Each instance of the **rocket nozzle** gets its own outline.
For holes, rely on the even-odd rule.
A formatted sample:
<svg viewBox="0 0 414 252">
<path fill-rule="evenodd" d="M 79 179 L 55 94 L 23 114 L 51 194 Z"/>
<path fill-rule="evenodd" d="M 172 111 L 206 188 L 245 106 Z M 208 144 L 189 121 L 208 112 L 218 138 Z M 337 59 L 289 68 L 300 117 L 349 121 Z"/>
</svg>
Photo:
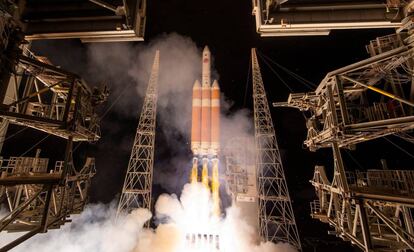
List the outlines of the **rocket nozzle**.
<svg viewBox="0 0 414 252">
<path fill-rule="evenodd" d="M 208 160 L 207 158 L 203 158 L 202 163 L 202 176 L 201 180 L 203 185 L 208 188 L 209 188 L 209 184 L 208 181 L 209 183 L 208 174 Z"/>
<path fill-rule="evenodd" d="M 213 214 L 218 217 L 219 215 L 220 217 L 220 211 L 221 213 L 220 206 L 219 187 L 220 187 L 219 176 L 218 159 L 216 158 L 215 157 L 212 161 L 212 179 L 211 188 L 212 192 L 213 208 Z"/>
<path fill-rule="evenodd" d="M 198 182 L 198 160 L 197 158 L 193 158 L 193 163 L 191 172 L 191 176 L 190 179 L 191 183 L 195 183 Z"/>
</svg>

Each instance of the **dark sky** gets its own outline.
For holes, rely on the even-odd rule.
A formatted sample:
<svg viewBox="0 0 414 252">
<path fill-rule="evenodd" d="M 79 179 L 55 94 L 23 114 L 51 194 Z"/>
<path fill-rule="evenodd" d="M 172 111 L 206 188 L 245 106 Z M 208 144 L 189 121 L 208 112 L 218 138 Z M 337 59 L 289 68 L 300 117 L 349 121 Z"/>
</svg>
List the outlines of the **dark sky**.
<svg viewBox="0 0 414 252">
<path fill-rule="evenodd" d="M 189 37 L 201 48 L 208 45 L 214 58 L 215 67 L 220 77 L 221 89 L 224 95 L 235 102 L 232 110 L 243 108 L 252 109 L 251 90 L 251 81 L 245 94 L 251 47 L 257 47 L 261 53 L 317 85 L 327 72 L 367 57 L 364 46 L 375 37 L 391 33 L 391 30 L 335 31 L 328 36 L 318 37 L 295 37 L 261 38 L 255 31 L 254 19 L 251 13 L 251 1 L 229 0 L 211 0 L 207 1 L 185 0 L 149 0 L 147 13 L 146 44 L 161 34 L 174 32 Z M 353 251 L 347 243 L 341 243 L 339 238 L 327 235 L 328 226 L 311 219 L 309 215 L 309 202 L 314 199 L 314 192 L 309 182 L 312 177 L 315 163 L 328 165 L 332 162 L 330 150 L 323 150 L 313 154 L 303 147 L 303 141 L 306 135 L 305 122 L 301 113 L 293 109 L 272 108 L 272 115 L 283 157 L 289 187 L 302 241 L 306 251 L 313 251 L 306 241 L 313 241 L 318 247 L 317 251 Z M 74 153 L 80 157 L 91 155 L 96 156 L 98 173 L 94 179 L 90 202 L 109 202 L 120 192 L 125 171 L 118 168 L 127 167 L 130 150 L 117 147 L 115 135 L 104 135 L 114 127 L 119 127 L 122 134 L 131 136 L 129 146 L 131 146 L 136 126 L 137 118 L 111 112 L 102 122 L 102 140 L 95 144 L 84 144 Z M 71 41 L 51 41 L 33 44 L 35 51 L 49 57 L 55 64 L 82 75 L 86 57 L 85 53 L 87 46 L 76 40 Z M 377 140 L 363 144 L 352 154 L 362 167 L 379 168 L 379 159 L 384 157 L 389 159 L 392 168 L 405 168 L 410 162 L 410 158 L 382 140 Z M 261 66 L 269 101 L 286 101 L 289 91 L 262 61 Z M 5 146 L 5 156 L 21 154 L 29 147 L 16 144 L 20 139 L 29 137 L 34 143 L 43 137 L 42 133 L 29 130 Z M 40 147 L 45 149 L 44 156 L 63 156 L 64 142 L 54 137 L 49 137 Z M 275 68 L 290 87 L 296 92 L 304 92 L 310 90 L 276 68 Z M 357 164 L 344 154 L 345 164 L 362 169 Z M 158 193 L 167 190 L 160 185 L 156 185 L 154 190 Z M 70 59 L 61 55 L 67 52 L 71 54 Z M 176 190 L 180 187 L 182 180 L 177 180 Z M 13 126 L 10 134 L 20 128 Z M 93 80 L 93 76 L 83 76 L 84 78 Z M 400 144 L 407 149 L 409 145 Z M 163 136 L 157 136 L 161 142 Z M 158 150 L 165 155 L 164 150 Z"/>
</svg>

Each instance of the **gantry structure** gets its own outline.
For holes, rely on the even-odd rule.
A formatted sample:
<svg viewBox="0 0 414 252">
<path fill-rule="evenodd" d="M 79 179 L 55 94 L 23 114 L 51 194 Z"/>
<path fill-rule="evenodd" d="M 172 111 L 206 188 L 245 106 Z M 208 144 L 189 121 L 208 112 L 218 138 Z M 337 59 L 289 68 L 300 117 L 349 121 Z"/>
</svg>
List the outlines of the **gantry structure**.
<svg viewBox="0 0 414 252">
<path fill-rule="evenodd" d="M 357 144 L 374 139 L 391 135 L 412 138 L 409 133 L 414 127 L 414 86 L 412 76 L 414 67 L 413 56 L 413 16 L 406 16 L 396 33 L 373 40 L 366 47 L 369 58 L 328 73 L 315 90 L 308 93 L 291 93 L 287 102 L 272 104 L 276 106 L 285 106 L 297 108 L 306 114 L 307 137 L 304 144 L 311 150 L 315 151 L 321 148 L 332 148 L 334 161 L 333 176 L 330 180 L 323 166 L 316 166 L 313 178 L 311 182 L 315 189 L 317 199 L 311 203 L 311 216 L 330 225 L 334 229 L 331 233 L 355 245 L 364 251 L 414 251 L 414 224 L 412 215 L 414 210 L 414 170 L 376 170 L 356 171 L 350 167 L 345 167 L 342 157 L 342 149 L 354 149 Z"/>
<path fill-rule="evenodd" d="M 254 203 L 257 194 L 256 183 L 255 157 L 254 139 L 246 137 L 236 137 L 227 142 L 226 146 L 223 150 L 223 154 L 225 158 L 225 165 L 226 167 L 225 172 L 227 189 L 232 198 L 233 202 L 237 203 L 240 202 L 249 202 Z"/>
<path fill-rule="evenodd" d="M 301 245 L 286 181 L 283 166 L 272 120 L 260 70 L 256 54 L 254 47 L 251 52 L 252 62 L 253 96 L 256 156 L 257 190 L 258 188 L 258 213 L 260 236 L 263 241 L 280 242 L 286 242 L 301 250 Z"/>
<path fill-rule="evenodd" d="M 154 158 L 155 137 L 156 123 L 156 117 L 158 90 L 159 60 L 159 52 L 157 49 L 155 56 L 146 93 L 141 113 L 138 124 L 125 179 L 118 207 L 117 214 L 124 213 L 128 213 L 137 208 L 142 208 L 151 209 L 151 202 L 152 182 Z"/>
<path fill-rule="evenodd" d="M 311 2 L 298 0 L 252 0 L 252 13 L 255 17 L 256 25 L 256 31 L 263 37 L 290 36 L 304 36 L 327 35 L 333 30 L 360 29 L 396 28 L 401 26 L 406 13 L 410 11 L 413 7 L 412 1 L 390 0 L 369 0 L 341 1 L 339 0 Z"/>
<path fill-rule="evenodd" d="M 146 0 L 83 0 L 69 1 L 45 0 L 41 1 L 33 0 L 2 0 L 0 3 L 0 9 L 5 9 L 14 10 L 14 16 L 12 17 L 20 23 L 26 41 L 53 39 L 80 39 L 83 43 L 102 42 L 144 41 L 146 18 Z"/>
<path fill-rule="evenodd" d="M 53 135 L 67 139 L 70 137 L 75 141 L 97 141 L 100 137 L 99 118 L 95 112 L 94 108 L 106 98 L 104 93 L 97 89 L 93 89 L 89 88 L 85 81 L 76 75 L 60 68 L 53 66 L 47 58 L 35 56 L 26 47 L 17 60 L 17 65 L 9 80 L 12 85 L 4 85 L 8 88 L 1 94 L 0 99 L 14 100 L 4 105 L 0 112 L 2 118 L 19 125 L 34 128 Z"/>
<path fill-rule="evenodd" d="M 7 2 L 0 11 L 0 30 L 1 34 L 0 49 L 1 53 L 0 88 L 0 116 L 2 123 L 0 135 L 2 145 L 6 138 L 7 125 L 10 123 L 42 131 L 47 134 L 38 144 L 49 136 L 53 135 L 66 140 L 66 147 L 64 160 L 49 164 L 49 158 L 41 158 L 39 149 L 34 157 L 22 155 L 6 158 L 0 157 L 0 201 L 5 207 L 6 214 L 0 219 L 0 231 L 15 232 L 21 232 L 21 236 L 0 245 L 0 251 L 7 251 L 38 233 L 43 233 L 50 229 L 55 229 L 70 221 L 70 215 L 80 213 L 83 209 L 88 200 L 88 192 L 91 180 L 95 173 L 95 165 L 94 158 L 88 157 L 82 167 L 76 167 L 73 161 L 73 142 L 89 142 L 98 140 L 100 136 L 98 116 L 94 109 L 107 98 L 107 92 L 96 89 L 92 89 L 77 75 L 55 66 L 46 58 L 37 56 L 30 52 L 26 46 L 21 46 L 23 35 L 19 26 L 12 14 L 7 12 L 7 4 L 11 4 L 11 11 L 15 10 L 11 2 Z"/>
<path fill-rule="evenodd" d="M 254 136 L 238 136 L 227 141 L 223 149 L 222 154 L 225 166 L 225 184 L 227 192 L 231 197 L 232 203 L 239 208 L 242 216 L 249 226 L 253 227 L 258 235 L 258 226 L 257 215 L 258 211 L 257 182 L 255 159 L 255 151 Z"/>
<path fill-rule="evenodd" d="M 34 157 L 24 157 L 18 156 L 0 159 L 0 169 L 1 173 L 0 184 L 0 197 L 7 213 L 0 221 L 0 231 L 14 232 L 22 232 L 23 234 L 19 237 L 10 241 L 6 244 L 0 244 L 0 251 L 7 251 L 18 245 L 33 236 L 39 233 L 43 233 L 50 229 L 57 229 L 71 220 L 70 215 L 81 213 L 88 200 L 88 194 L 92 177 L 96 174 L 94 158 L 88 157 L 82 167 L 78 169 L 74 166 L 70 152 L 66 154 L 65 160 L 58 161 L 49 169 L 49 159 L 40 157 L 40 150 L 39 149 Z M 66 150 L 70 150 L 70 144 Z"/>
<path fill-rule="evenodd" d="M 90 88 L 84 80 L 77 75 L 55 66 L 47 58 L 34 55 L 29 50 L 31 40 L 58 39 L 77 38 L 84 42 L 141 41 L 144 37 L 146 14 L 146 0 L 122 0 L 108 1 L 96 0 L 84 0 L 73 2 L 67 1 L 63 3 L 52 0 L 41 1 L 23 0 L 0 0 L 0 151 L 5 141 L 28 128 L 44 132 L 46 136 L 20 156 L 0 157 L 0 201 L 7 211 L 0 221 L 0 231 L 15 232 L 22 232 L 22 235 L 6 244 L 0 244 L 0 251 L 7 251 L 38 233 L 47 232 L 48 229 L 57 228 L 70 221 L 70 215 L 81 212 L 88 200 L 88 192 L 91 180 L 95 173 L 95 165 L 94 158 L 88 157 L 82 167 L 76 167 L 73 161 L 74 142 L 96 142 L 100 137 L 99 118 L 95 111 L 96 107 L 107 99 L 108 93 L 107 89 Z M 66 140 L 66 148 L 63 160 L 53 163 L 47 158 L 41 157 L 39 149 L 34 156 L 26 156 L 29 152 L 51 135 L 61 138 Z M 15 134 L 6 137 L 9 122 L 24 127 Z"/>
</svg>

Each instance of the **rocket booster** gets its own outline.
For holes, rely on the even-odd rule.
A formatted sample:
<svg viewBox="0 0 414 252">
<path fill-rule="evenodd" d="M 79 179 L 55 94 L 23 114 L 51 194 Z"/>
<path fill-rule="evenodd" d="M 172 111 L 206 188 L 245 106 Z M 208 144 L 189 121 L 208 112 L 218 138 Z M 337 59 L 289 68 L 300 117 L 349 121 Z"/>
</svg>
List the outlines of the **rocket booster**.
<svg viewBox="0 0 414 252">
<path fill-rule="evenodd" d="M 216 216 L 220 215 L 219 181 L 218 156 L 220 145 L 220 89 L 216 79 L 211 85 L 211 56 L 207 45 L 202 52 L 202 73 L 201 86 L 198 80 L 196 80 L 193 87 L 192 108 L 191 148 L 194 155 L 192 171 L 191 172 L 191 182 L 195 182 L 199 181 L 198 167 L 201 163 L 201 183 L 208 188 L 211 180 L 211 188 L 213 203 L 213 212 Z M 209 176 L 209 167 L 211 167 L 211 176 Z"/>
<path fill-rule="evenodd" d="M 211 116 L 211 131 L 210 140 L 211 138 L 210 145 L 210 154 L 217 157 L 220 145 L 219 140 L 220 142 L 220 90 L 218 84 L 219 83 L 215 80 L 213 83 L 211 90 L 211 112 L 210 110 Z"/>
<path fill-rule="evenodd" d="M 201 86 L 198 80 L 196 80 L 193 87 L 192 108 L 192 119 L 191 140 L 191 149 L 196 156 L 199 153 L 201 145 L 201 101 L 202 95 L 201 90 Z"/>
</svg>

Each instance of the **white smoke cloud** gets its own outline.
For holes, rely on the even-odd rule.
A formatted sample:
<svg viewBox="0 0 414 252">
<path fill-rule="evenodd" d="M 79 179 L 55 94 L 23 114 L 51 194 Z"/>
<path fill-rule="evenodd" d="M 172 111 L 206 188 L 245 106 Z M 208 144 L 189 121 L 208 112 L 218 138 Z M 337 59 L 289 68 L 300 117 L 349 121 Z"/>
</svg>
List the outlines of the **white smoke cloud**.
<svg viewBox="0 0 414 252">
<path fill-rule="evenodd" d="M 138 209 L 127 216 L 123 216 L 116 221 L 115 218 L 116 209 L 114 204 L 108 205 L 98 204 L 92 205 L 87 206 L 81 214 L 73 216 L 73 222 L 65 225 L 60 229 L 54 230 L 50 230 L 44 234 L 39 234 L 16 247 L 11 251 L 35 251 L 54 252 L 59 251 L 63 252 L 98 251 L 106 252 L 119 251 L 131 251 L 134 247 L 136 243 L 136 238 L 141 230 L 144 222 L 151 217 L 151 213 L 145 209 Z M 4 245 L 9 241 L 22 235 L 21 233 L 8 233 L 2 232 L 0 236 L 0 244 Z"/>
<path fill-rule="evenodd" d="M 201 79 L 201 49 L 190 39 L 176 34 L 162 35 L 147 46 L 134 46 L 127 44 L 92 44 L 88 50 L 90 61 L 89 75 L 99 78 L 105 78 L 111 89 L 110 104 L 125 88 L 129 88 L 115 105 L 116 113 L 123 113 L 133 116 L 137 116 L 138 102 L 138 97 L 144 97 L 156 49 L 160 51 L 160 64 L 158 105 L 157 110 L 159 117 L 158 123 L 162 124 L 162 129 L 166 136 L 167 144 L 175 148 L 188 147 L 177 140 L 181 135 L 189 140 L 191 113 L 191 106 L 192 86 L 196 79 Z M 230 138 L 251 135 L 252 123 L 251 119 L 247 117 L 248 111 L 240 111 L 228 116 L 222 116 L 221 127 L 222 131 L 221 138 L 224 146 Z M 222 97 L 221 102 L 222 109 L 226 110 L 231 106 L 231 102 Z M 212 69 L 213 80 L 219 78 L 213 64 Z M 214 51 L 212 57 L 214 58 Z"/>
<path fill-rule="evenodd" d="M 270 242 L 257 244 L 253 238 L 255 230 L 244 221 L 239 209 L 233 206 L 227 209 L 225 218 L 221 220 L 210 215 L 212 206 L 209 191 L 200 183 L 194 184 L 186 184 L 183 189 L 180 199 L 173 195 L 165 195 L 160 196 L 156 204 L 155 209 L 156 215 L 163 218 L 168 217 L 168 222 L 159 225 L 155 231 L 151 232 L 148 231 L 140 233 L 134 252 L 154 251 L 185 252 L 211 251 L 207 246 L 197 246 L 189 243 L 186 239 L 186 234 L 217 234 L 220 238 L 220 251 L 229 252 L 233 251 L 244 252 L 292 252 L 297 251 L 288 244 L 275 244 Z"/>
<path fill-rule="evenodd" d="M 98 76 L 104 73 L 111 88 L 111 96 L 115 97 L 126 88 L 130 89 L 122 94 L 122 98 L 116 105 L 116 111 L 120 113 L 126 113 L 130 115 L 135 115 L 139 107 L 137 104 L 137 97 L 144 96 L 148 82 L 152 64 L 154 59 L 155 50 L 160 50 L 160 70 L 158 86 L 158 105 L 157 109 L 161 119 L 161 123 L 168 123 L 167 127 L 163 127 L 163 130 L 168 131 L 174 130 L 179 132 L 184 135 L 188 135 L 191 111 L 191 98 L 192 86 L 196 78 L 201 77 L 201 54 L 195 43 L 188 38 L 183 37 L 176 34 L 162 36 L 147 46 L 133 46 L 126 44 L 93 44 L 89 47 L 90 69 L 91 75 Z M 132 82 L 133 85 L 128 86 Z"/>
<path fill-rule="evenodd" d="M 218 234 L 220 238 L 220 251 L 229 252 L 235 251 L 242 252 L 292 252 L 297 251 L 287 244 L 274 244 L 269 242 L 257 244 L 253 238 L 255 230 L 245 222 L 238 208 L 233 206 L 227 209 L 225 218 L 221 220 L 210 216 L 212 205 L 209 191 L 200 183 L 185 185 L 180 199 L 175 195 L 164 194 L 159 197 L 155 207 L 156 218 L 165 219 L 155 230 L 143 228 L 144 223 L 151 218 L 151 213 L 145 209 L 137 209 L 130 214 L 116 219 L 116 209 L 115 204 L 107 205 L 98 204 L 89 206 L 79 215 L 73 217 L 73 222 L 64 226 L 59 230 L 50 230 L 44 234 L 39 234 L 12 250 L 16 252 L 28 252 L 33 251 L 54 252 L 59 251 L 66 252 L 81 252 L 85 251 L 96 252 L 198 252 L 210 251 L 202 247 L 187 248 L 192 245 L 186 240 L 186 234 Z M 0 243 L 5 244 L 8 240 L 22 234 L 8 234 L 2 233 Z"/>
<path fill-rule="evenodd" d="M 186 179 L 185 174 L 189 167 L 188 153 L 190 148 L 191 110 L 192 87 L 196 79 L 201 79 L 201 52 L 203 48 L 199 48 L 191 39 L 175 34 L 163 35 L 145 46 L 141 45 L 135 46 L 128 44 L 91 44 L 88 49 L 89 59 L 89 76 L 105 79 L 110 87 L 111 93 L 109 103 L 112 104 L 121 93 L 121 97 L 112 109 L 121 114 L 136 118 L 141 106 L 140 102 L 145 94 L 156 50 L 160 50 L 160 60 L 159 91 L 157 112 L 158 116 L 157 123 L 165 138 L 162 146 L 158 145 L 158 148 L 168 148 L 168 152 L 172 154 L 171 160 L 161 160 L 157 157 L 154 180 L 154 184 L 159 184 L 167 190 L 179 193 Z M 242 110 L 225 116 L 221 114 L 221 145 L 223 150 L 234 137 L 242 138 L 244 137 L 251 138 L 253 124 L 248 111 Z M 111 127 L 112 132 L 103 132 L 104 138 L 108 138 L 108 135 L 114 134 L 123 149 L 130 149 L 132 141 L 131 136 L 125 136 L 126 140 L 119 140 L 119 128 Z M 221 102 L 222 112 L 227 111 L 233 103 L 227 100 L 222 93 Z M 212 64 L 212 80 L 217 79 L 222 85 Z M 166 165 L 178 168 L 176 170 L 169 168 L 165 170 Z M 212 51 L 212 62 L 214 62 L 214 51 Z"/>
</svg>

